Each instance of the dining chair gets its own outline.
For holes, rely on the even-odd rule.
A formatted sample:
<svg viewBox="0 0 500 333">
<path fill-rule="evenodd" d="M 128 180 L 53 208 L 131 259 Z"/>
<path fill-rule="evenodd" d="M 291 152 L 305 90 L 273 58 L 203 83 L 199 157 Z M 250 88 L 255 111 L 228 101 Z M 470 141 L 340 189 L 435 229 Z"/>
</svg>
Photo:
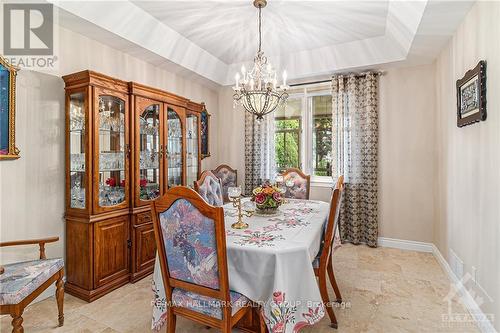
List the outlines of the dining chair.
<svg viewBox="0 0 500 333">
<path fill-rule="evenodd" d="M 224 202 L 223 203 L 222 191 L 222 187 L 220 179 L 215 176 L 211 171 L 207 170 L 201 174 L 200 180 L 194 181 L 194 188 L 207 203 L 213 206 L 222 206 Z"/>
<path fill-rule="evenodd" d="M 330 301 L 327 290 L 326 281 L 327 273 L 335 294 L 337 303 L 342 303 L 342 297 L 335 278 L 332 261 L 333 251 L 333 245 L 336 229 L 338 228 L 341 200 L 344 187 L 344 177 L 340 175 L 331 198 L 330 211 L 321 248 L 318 255 L 313 262 L 314 271 L 319 280 L 319 286 L 322 299 L 330 319 L 332 328 L 338 328 L 338 324 L 332 307 Z"/>
<path fill-rule="evenodd" d="M 229 289 L 224 218 L 223 208 L 209 205 L 198 193 L 184 186 L 170 188 L 160 199 L 152 203 L 154 229 L 163 281 L 168 304 L 167 317 L 167 333 L 175 333 L 176 319 L 178 315 L 210 327 L 221 329 L 223 333 L 229 333 L 234 325 L 252 309 L 250 300 L 243 295 Z"/>
<path fill-rule="evenodd" d="M 12 333 L 23 333 L 24 329 L 22 325 L 23 321 L 22 316 L 25 308 L 54 282 L 56 287 L 56 298 L 58 310 L 58 323 L 60 327 L 64 324 L 63 304 L 64 300 L 64 284 L 63 280 L 64 272 L 64 262 L 62 258 L 46 259 L 45 250 L 45 244 L 58 241 L 60 237 L 51 237 L 51 238 L 28 240 L 24 240 L 4 242 L 0 243 L 0 247 L 27 245 L 39 244 L 39 259 L 30 261 L 18 262 L 0 266 L 0 315 L 9 314 L 12 318 Z"/>
<path fill-rule="evenodd" d="M 294 168 L 287 168 L 282 174 L 284 183 L 286 187 L 285 197 L 289 198 L 300 199 L 304 199 L 308 200 L 310 192 L 310 176 L 303 173 L 300 169 Z"/>
<path fill-rule="evenodd" d="M 223 198 L 224 202 L 229 202 L 228 191 L 228 187 L 237 187 L 237 170 L 233 169 L 229 166 L 225 164 L 222 164 L 212 171 L 221 181 Z"/>
</svg>

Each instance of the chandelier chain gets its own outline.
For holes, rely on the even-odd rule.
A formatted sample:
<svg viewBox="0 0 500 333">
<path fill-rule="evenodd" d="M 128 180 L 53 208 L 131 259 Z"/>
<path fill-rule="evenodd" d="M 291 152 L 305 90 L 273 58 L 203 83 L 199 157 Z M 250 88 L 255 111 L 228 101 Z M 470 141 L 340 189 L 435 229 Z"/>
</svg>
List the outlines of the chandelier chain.
<svg viewBox="0 0 500 333">
<path fill-rule="evenodd" d="M 259 4 L 259 17 L 258 21 L 259 37 L 258 52 L 261 52 L 262 37 L 261 26 L 262 19 L 261 16 L 261 10 L 262 8 Z"/>
</svg>

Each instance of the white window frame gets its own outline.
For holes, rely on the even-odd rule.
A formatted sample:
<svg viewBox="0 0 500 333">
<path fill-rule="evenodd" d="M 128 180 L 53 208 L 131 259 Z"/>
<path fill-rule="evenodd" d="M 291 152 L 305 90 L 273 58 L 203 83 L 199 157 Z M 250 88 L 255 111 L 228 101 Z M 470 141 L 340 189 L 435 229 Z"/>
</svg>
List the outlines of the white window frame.
<svg viewBox="0 0 500 333">
<path fill-rule="evenodd" d="M 300 150 L 301 162 L 300 160 L 301 169 L 307 174 L 311 174 L 311 181 L 314 186 L 326 187 L 330 187 L 333 182 L 332 178 L 328 176 L 315 176 L 313 173 L 313 154 L 312 150 L 313 128 L 312 129 L 313 121 L 312 97 L 319 96 L 332 95 L 328 86 L 321 90 L 320 87 L 314 86 L 314 91 L 309 92 L 307 88 L 311 89 L 311 86 L 306 86 L 289 94 L 289 99 L 302 99 L 301 108 L 301 143 Z"/>
</svg>

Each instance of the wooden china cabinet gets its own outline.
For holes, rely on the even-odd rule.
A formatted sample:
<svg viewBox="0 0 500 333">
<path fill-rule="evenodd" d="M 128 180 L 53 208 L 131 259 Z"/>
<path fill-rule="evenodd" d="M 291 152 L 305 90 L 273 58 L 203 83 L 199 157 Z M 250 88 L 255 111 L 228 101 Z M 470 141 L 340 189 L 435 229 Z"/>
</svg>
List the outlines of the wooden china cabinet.
<svg viewBox="0 0 500 333">
<path fill-rule="evenodd" d="M 153 272 L 156 250 L 150 205 L 153 201 L 161 196 L 169 187 L 181 185 L 192 185 L 200 173 L 200 114 L 204 106 L 173 94 L 132 82 L 126 82 L 90 71 L 83 71 L 63 77 L 66 87 L 66 292 L 88 301 L 92 301 L 130 281 L 134 282 Z"/>
</svg>

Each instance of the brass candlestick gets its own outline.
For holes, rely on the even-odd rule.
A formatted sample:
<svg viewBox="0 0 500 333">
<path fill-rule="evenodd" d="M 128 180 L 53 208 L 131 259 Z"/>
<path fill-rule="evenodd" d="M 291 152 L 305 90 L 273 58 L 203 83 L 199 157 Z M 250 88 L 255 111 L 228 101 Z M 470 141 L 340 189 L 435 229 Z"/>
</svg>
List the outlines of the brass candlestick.
<svg viewBox="0 0 500 333">
<path fill-rule="evenodd" d="M 251 217 L 253 214 L 253 212 L 247 211 L 243 211 L 242 209 L 241 200 L 241 196 L 236 196 L 238 197 L 229 197 L 229 198 L 233 205 L 233 207 L 238 208 L 238 218 L 237 222 L 234 223 L 230 226 L 235 229 L 244 229 L 248 228 L 248 224 L 244 222 L 243 222 L 242 216 Z"/>
</svg>

